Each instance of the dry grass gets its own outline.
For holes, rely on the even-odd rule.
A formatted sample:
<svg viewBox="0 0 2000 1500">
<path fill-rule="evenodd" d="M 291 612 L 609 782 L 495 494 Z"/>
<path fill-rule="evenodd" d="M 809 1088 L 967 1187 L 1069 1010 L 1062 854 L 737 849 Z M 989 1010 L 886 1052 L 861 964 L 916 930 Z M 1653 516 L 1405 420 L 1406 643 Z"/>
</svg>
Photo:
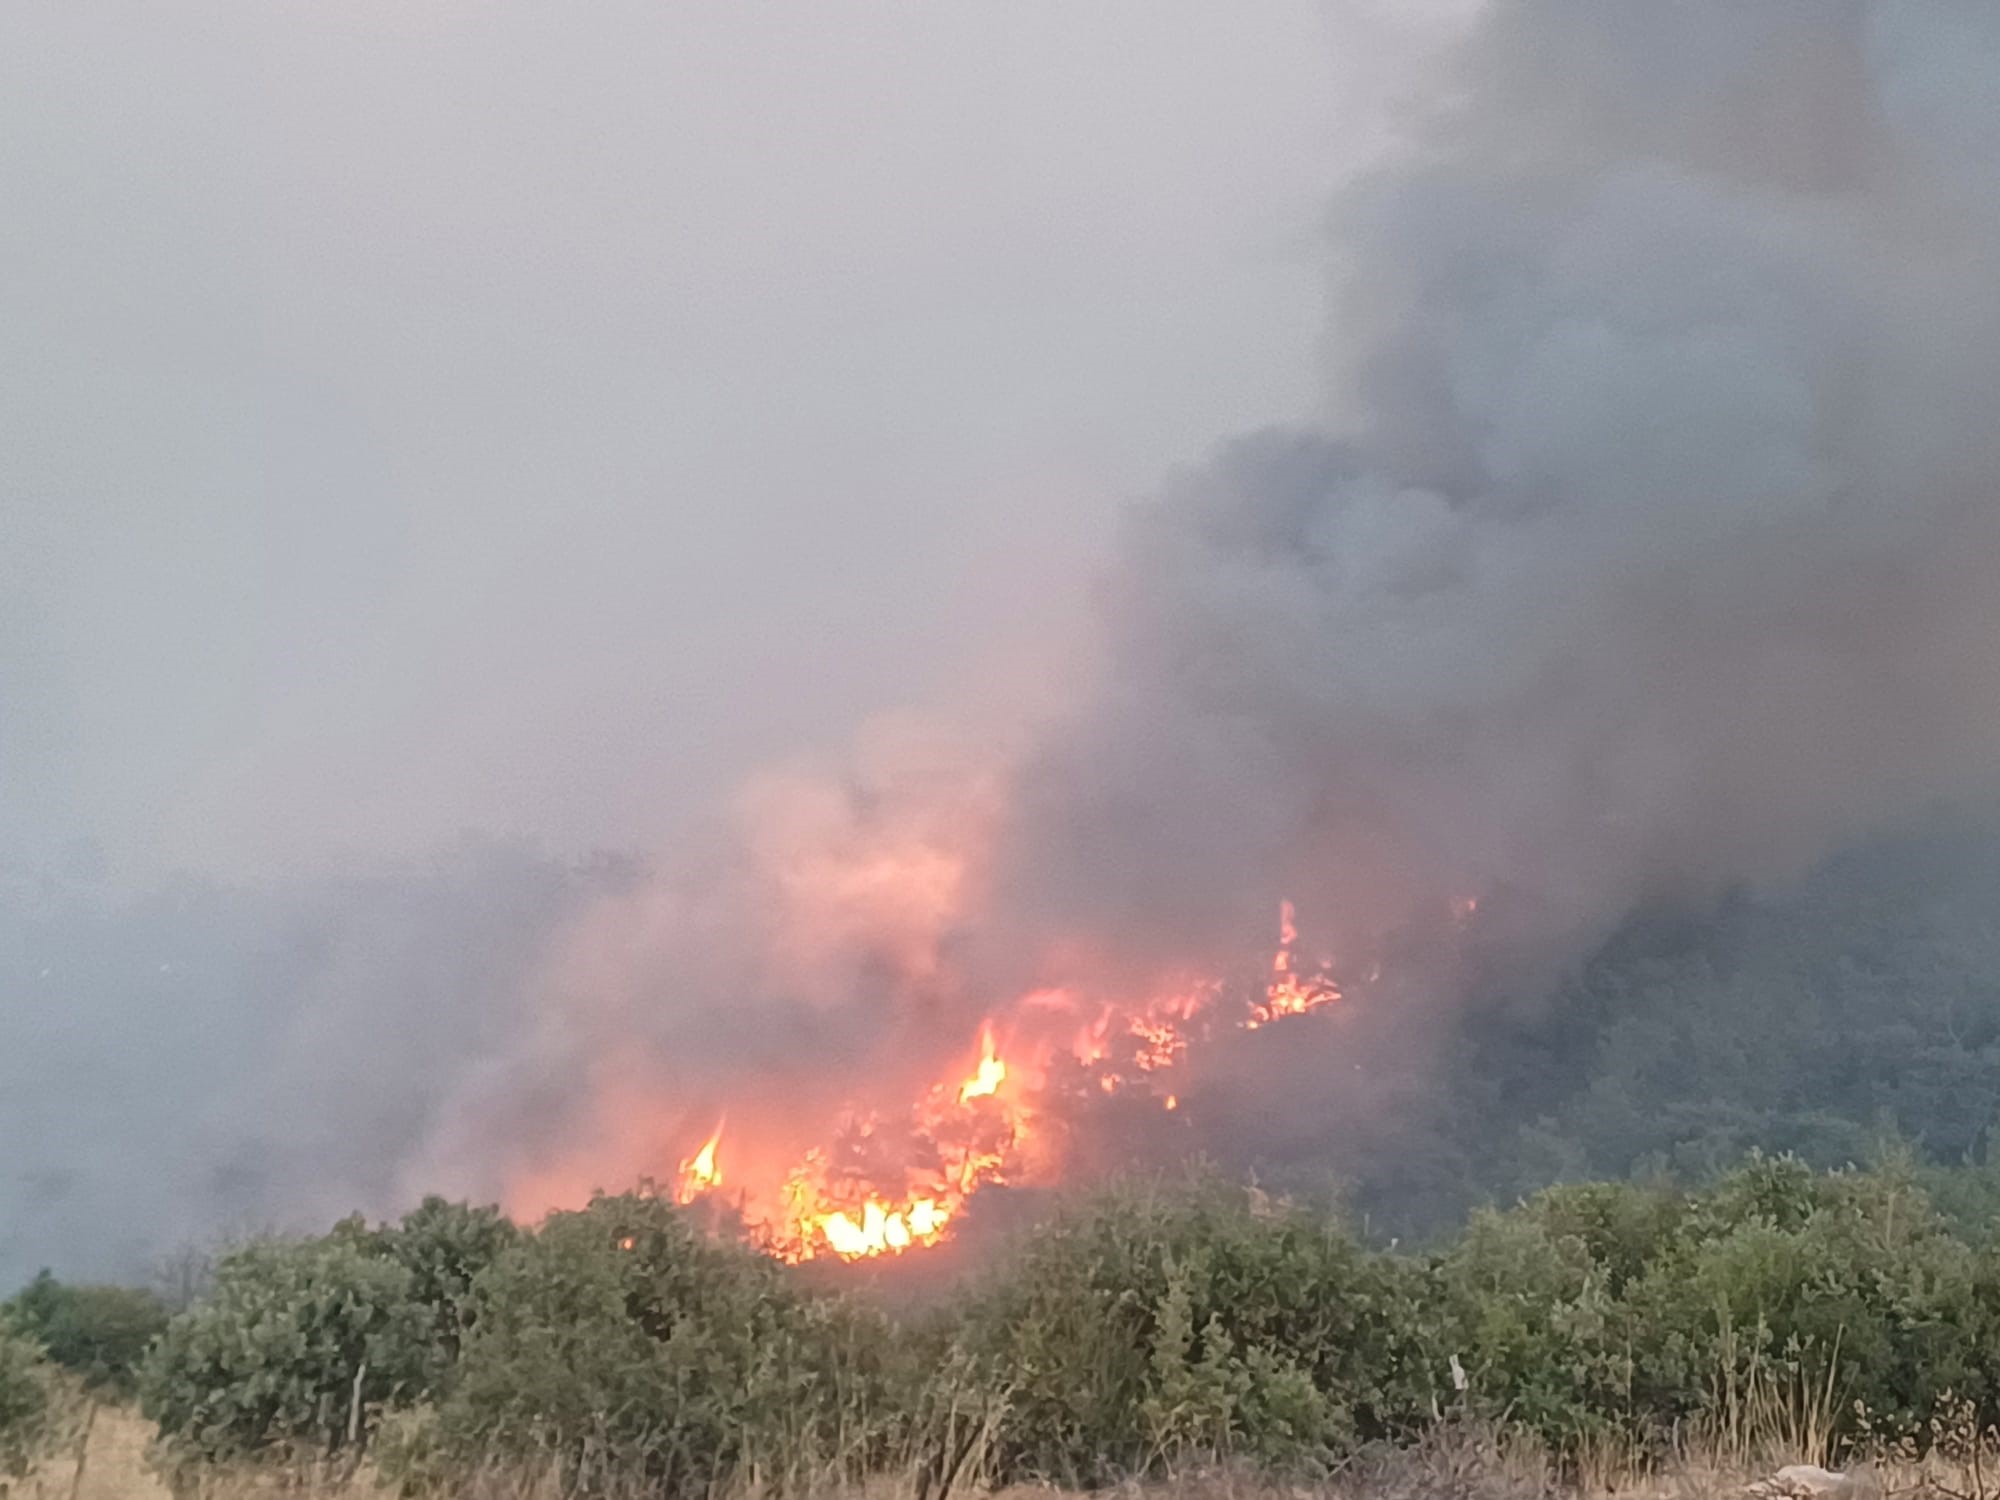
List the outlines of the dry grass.
<svg viewBox="0 0 2000 1500">
<path fill-rule="evenodd" d="M 133 1412 L 111 1407 L 99 1407 L 85 1415 L 75 1441 L 66 1442 L 27 1479 L 15 1482 L 11 1490 L 0 1479 L 0 1491 L 14 1500 L 170 1500 L 169 1493 L 150 1473 L 144 1461 L 152 1427 Z"/>
<path fill-rule="evenodd" d="M 1364 1454 L 1340 1474 L 1315 1484 L 1287 1484 L 1243 1468 L 1217 1468 L 1104 1492 L 1096 1500 L 1746 1500 L 1755 1482 L 1786 1462 L 1813 1462 L 1824 1455 L 1760 1445 L 1755 1462 L 1713 1446 L 1691 1450 L 1667 1466 L 1652 1468 L 1602 1466 L 1580 1480 L 1564 1480 L 1536 1445 L 1495 1427 L 1469 1424 L 1445 1428 L 1414 1448 Z M 0 1485 L 0 1500 L 387 1500 L 388 1492 L 363 1476 L 347 1483 L 304 1483 L 251 1473 L 216 1473 L 176 1498 L 146 1464 L 150 1426 L 131 1411 L 102 1406 L 89 1421 L 86 1441 L 72 1444 L 26 1479 Z M 2000 1434 L 1987 1433 L 1975 1447 L 1945 1443 L 1924 1460 L 1891 1453 L 1879 1463 L 1854 1471 L 1858 1484 L 1849 1500 L 2000 1500 Z M 550 1489 L 528 1478 L 495 1473 L 473 1482 L 448 1500 L 555 1500 Z M 876 1483 L 830 1495 L 825 1500 L 915 1500 L 911 1484 L 887 1477 Z M 1056 1490 L 1017 1486 L 984 1495 L 981 1500 L 1060 1500 Z"/>
</svg>

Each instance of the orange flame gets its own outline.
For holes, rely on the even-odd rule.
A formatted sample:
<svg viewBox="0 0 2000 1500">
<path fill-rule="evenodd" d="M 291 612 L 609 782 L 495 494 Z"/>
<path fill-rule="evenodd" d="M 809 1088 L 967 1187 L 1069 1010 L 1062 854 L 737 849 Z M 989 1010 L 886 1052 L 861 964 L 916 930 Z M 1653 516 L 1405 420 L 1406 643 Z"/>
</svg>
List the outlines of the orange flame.
<svg viewBox="0 0 2000 1500">
<path fill-rule="evenodd" d="M 973 1075 L 961 1084 L 958 1095 L 961 1105 L 973 1099 L 995 1095 L 1008 1075 L 1006 1065 L 998 1056 L 990 1020 L 982 1026 L 981 1047 L 982 1055 Z"/>
<path fill-rule="evenodd" d="M 719 1121 L 711 1135 L 695 1153 L 681 1162 L 675 1198 L 677 1202 L 684 1205 L 692 1202 L 698 1197 L 722 1186 L 723 1180 L 717 1157 L 724 1122 Z"/>
<path fill-rule="evenodd" d="M 1104 1096 L 1137 1091 L 1169 1114 L 1181 1110 L 1182 1093 L 1168 1086 L 1198 1041 L 1220 1029 L 1256 1030 L 1284 1019 L 1306 1015 L 1343 998 L 1327 962 L 1302 969 L 1296 956 L 1298 933 L 1294 906 L 1286 900 L 1279 909 L 1279 943 L 1258 996 L 1232 1018 L 1213 1011 L 1224 985 L 1210 977 L 1189 981 L 1134 1002 L 1087 1001 L 1073 991 L 1046 988 L 1023 996 L 1002 1023 L 1015 1027 L 1004 1056 L 995 1017 L 981 1022 L 969 1073 L 962 1060 L 901 1112 L 847 1114 L 829 1145 L 808 1151 L 789 1172 L 771 1175 L 739 1196 L 738 1206 L 772 1253 L 792 1262 L 830 1255 L 847 1260 L 898 1254 L 937 1243 L 954 1229 L 969 1199 L 988 1185 L 1032 1179 L 1052 1167 L 1061 1141 L 1038 1119 L 1038 1107 L 1056 1058 L 1082 1071 L 1065 1074 Z M 680 1164 L 674 1197 L 683 1205 L 722 1188 L 721 1121 L 708 1138 Z M 1086 1002 L 1097 1007 L 1096 1019 L 1072 1032 L 1078 1009 Z"/>
<path fill-rule="evenodd" d="M 1280 907 L 1280 945 L 1273 959 L 1271 978 L 1262 1004 L 1253 1008 L 1245 1028 L 1254 1030 L 1282 1017 L 1304 1015 L 1343 998 L 1341 991 L 1322 965 L 1319 973 L 1303 977 L 1294 969 L 1293 948 L 1298 938 L 1293 903 L 1286 899 Z"/>
</svg>

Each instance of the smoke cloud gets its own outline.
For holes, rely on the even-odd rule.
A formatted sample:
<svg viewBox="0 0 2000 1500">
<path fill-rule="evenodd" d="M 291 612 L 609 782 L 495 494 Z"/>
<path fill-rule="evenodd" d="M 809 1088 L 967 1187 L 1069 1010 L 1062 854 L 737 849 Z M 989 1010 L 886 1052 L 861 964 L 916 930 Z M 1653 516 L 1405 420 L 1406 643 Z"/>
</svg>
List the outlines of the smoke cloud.
<svg viewBox="0 0 2000 1500">
<path fill-rule="evenodd" d="M 1111 641 L 1098 692 L 1032 758 L 1005 858 L 1010 899 L 1045 924 L 1134 934 L 1143 950 L 1241 944 L 1285 891 L 1351 935 L 1399 928 L 1456 895 L 1498 896 L 1521 941 L 1572 952 L 1646 900 L 1791 874 L 1841 840 L 1992 779 L 2000 666 L 1990 646 L 2000 542 L 1995 425 L 1984 416 L 2000 355 L 1993 282 L 2000 182 L 1978 145 L 2000 115 L 2000 92 L 1968 77 L 1967 55 L 1996 56 L 2000 23 L 1976 7 L 1521 4 L 1497 5 L 1453 64 L 1457 98 L 1426 121 L 1406 156 L 1337 207 L 1341 292 L 1330 339 L 1338 391 L 1324 430 L 1249 437 L 1133 520 L 1107 585 Z"/>
</svg>

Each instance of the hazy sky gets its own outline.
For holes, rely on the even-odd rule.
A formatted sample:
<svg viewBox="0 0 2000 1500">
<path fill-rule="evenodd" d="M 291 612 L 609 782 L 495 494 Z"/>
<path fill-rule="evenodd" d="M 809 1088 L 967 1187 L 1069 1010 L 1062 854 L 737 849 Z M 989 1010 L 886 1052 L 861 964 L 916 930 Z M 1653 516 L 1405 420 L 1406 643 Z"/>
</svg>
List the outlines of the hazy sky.
<svg viewBox="0 0 2000 1500">
<path fill-rule="evenodd" d="M 414 851 L 469 827 L 542 836 L 555 847 L 651 844 L 765 754 L 833 736 L 874 709 L 952 695 L 1022 642 L 1061 626 L 1115 508 L 1225 433 L 1310 410 L 1320 329 L 1321 210 L 1398 43 L 1375 6 L 1156 0 L 757 4 L 207 0 L 175 6 L 15 0 L 0 27 L 0 716 L 0 837 L 18 868 L 93 837 L 118 871 L 273 871 L 345 852 Z"/>
</svg>

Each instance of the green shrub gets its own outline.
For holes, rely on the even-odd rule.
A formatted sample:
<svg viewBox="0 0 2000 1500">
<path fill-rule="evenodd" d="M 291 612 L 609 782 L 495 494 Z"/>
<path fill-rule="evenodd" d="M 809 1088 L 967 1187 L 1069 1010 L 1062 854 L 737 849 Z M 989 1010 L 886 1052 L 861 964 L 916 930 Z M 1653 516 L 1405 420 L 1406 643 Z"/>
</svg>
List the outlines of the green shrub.
<svg viewBox="0 0 2000 1500">
<path fill-rule="evenodd" d="M 1630 1394 L 1633 1331 L 1598 1242 L 1565 1221 L 1557 1205 L 1535 1204 L 1508 1214 L 1478 1213 L 1458 1242 L 1435 1260 L 1430 1284 L 1433 1315 L 1466 1374 L 1468 1402 L 1533 1429 L 1556 1448 L 1571 1451 L 1630 1429 L 1634 1420 Z"/>
<path fill-rule="evenodd" d="M 1828 1459 L 1860 1436 L 1924 1441 L 1941 1412 L 2000 1421 L 2000 1243 L 1985 1222 L 1940 1212 L 1908 1165 L 1821 1174 L 1792 1159 L 1753 1157 L 1701 1191 L 1602 1182 L 1552 1188 L 1509 1210 L 1477 1213 L 1455 1240 L 1420 1258 L 1368 1249 L 1328 1218 L 1209 1182 L 1116 1186 L 1074 1201 L 949 1297 L 886 1309 L 774 1261 L 647 1193 L 605 1198 L 522 1233 L 492 1212 L 430 1201 L 395 1227 L 350 1220 L 316 1242 L 253 1246 L 222 1261 L 212 1293 L 169 1326 L 147 1359 L 143 1393 L 172 1451 L 202 1459 L 337 1454 L 393 1416 L 377 1458 L 406 1489 L 452 1492 L 492 1465 L 578 1495 L 754 1488 L 792 1493 L 899 1469 L 933 1493 L 953 1478 L 1093 1485 L 1235 1460 L 1302 1477 L 1340 1465 L 1370 1443 L 1418 1441 L 1442 1419 L 1479 1432 L 1502 1420 L 1562 1460 L 1656 1452 L 1692 1432 L 1750 1459 L 1761 1444 Z"/>
<path fill-rule="evenodd" d="M 1956 1234 L 1902 1169 L 1815 1175 L 1794 1161 L 1755 1159 L 1694 1201 L 1683 1233 L 1665 1247 L 1648 1277 L 1631 1292 L 1634 1314 L 1646 1336 L 1639 1345 L 1638 1378 L 1651 1403 L 1663 1412 L 1686 1410 L 1697 1393 L 1705 1410 L 1761 1381 L 1816 1401 L 1836 1441 L 1857 1402 L 1869 1412 L 1876 1430 L 1918 1434 L 1947 1390 L 1993 1411 L 1995 1318 L 2000 1309 L 1988 1260 Z"/>
<path fill-rule="evenodd" d="M 1611 1441 L 1631 1447 L 1657 1447 L 1673 1429 L 1695 1421 L 1741 1445 L 1754 1438 L 1834 1448 L 1853 1432 L 1857 1406 L 1875 1433 L 1918 1435 L 1947 1391 L 1993 1411 L 2000 1261 L 1957 1236 L 1905 1170 L 1817 1174 L 1794 1159 L 1754 1157 L 1703 1192 L 1690 1195 L 1609 1183 L 1552 1189 L 1512 1212 L 1480 1214 L 1433 1265 L 1442 1325 L 1462 1352 L 1476 1402 L 1534 1430 L 1562 1452 Z"/>
<path fill-rule="evenodd" d="M 476 1314 L 472 1290 L 474 1278 L 520 1238 L 520 1231 L 495 1206 L 476 1207 L 431 1196 L 393 1227 L 377 1231 L 381 1249 L 411 1272 L 411 1295 L 431 1312 L 432 1344 L 445 1367 L 455 1360 Z"/>
<path fill-rule="evenodd" d="M 356 1215 L 318 1239 L 253 1243 L 220 1259 L 204 1296 L 166 1324 L 143 1367 L 140 1384 L 144 1410 L 158 1422 L 164 1445 L 176 1461 L 324 1461 L 366 1442 L 383 1413 L 441 1395 L 474 1315 L 473 1282 L 521 1233 L 494 1208 L 474 1208 L 431 1197 L 396 1224 L 371 1227 Z"/>
<path fill-rule="evenodd" d="M 1 1309 L 13 1326 L 39 1343 L 53 1363 L 77 1375 L 88 1389 L 122 1396 L 132 1394 L 141 1357 L 168 1322 L 164 1303 L 146 1290 L 110 1285 L 76 1285 L 61 1283 L 45 1270 Z"/>
<path fill-rule="evenodd" d="M 412 1486 L 495 1462 L 547 1470 L 563 1493 L 591 1494 L 640 1484 L 663 1493 L 699 1492 L 733 1478 L 770 1488 L 797 1488 L 836 1473 L 857 1476 L 881 1464 L 893 1431 L 890 1369 L 897 1345 L 885 1320 L 852 1303 L 805 1295 L 786 1269 L 745 1246 L 709 1236 L 657 1196 L 600 1197 L 583 1211 L 553 1214 L 540 1231 L 505 1250 L 474 1283 L 475 1312 L 450 1389 L 430 1419 L 400 1445 L 390 1469 Z"/>
<path fill-rule="evenodd" d="M 1015 1258 L 967 1305 L 961 1337 L 995 1385 L 1009 1392 L 998 1458 L 1003 1476 L 1089 1484 L 1237 1454 L 1286 1468 L 1323 1468 L 1361 1437 L 1404 1428 L 1426 1407 L 1443 1370 L 1423 1357 L 1413 1266 L 1365 1251 L 1333 1224 L 1287 1207 L 1249 1213 L 1241 1196 L 1208 1184 L 1186 1188 L 1137 1187 L 1105 1191 L 1032 1234 Z"/>
<path fill-rule="evenodd" d="M 208 1461 L 324 1458 L 338 1453 L 365 1433 L 381 1407 L 421 1396 L 435 1368 L 430 1311 L 415 1299 L 410 1269 L 339 1234 L 308 1242 L 256 1242 L 221 1259 L 210 1295 L 171 1321 L 141 1369 L 141 1402 L 175 1457 Z"/>
</svg>

